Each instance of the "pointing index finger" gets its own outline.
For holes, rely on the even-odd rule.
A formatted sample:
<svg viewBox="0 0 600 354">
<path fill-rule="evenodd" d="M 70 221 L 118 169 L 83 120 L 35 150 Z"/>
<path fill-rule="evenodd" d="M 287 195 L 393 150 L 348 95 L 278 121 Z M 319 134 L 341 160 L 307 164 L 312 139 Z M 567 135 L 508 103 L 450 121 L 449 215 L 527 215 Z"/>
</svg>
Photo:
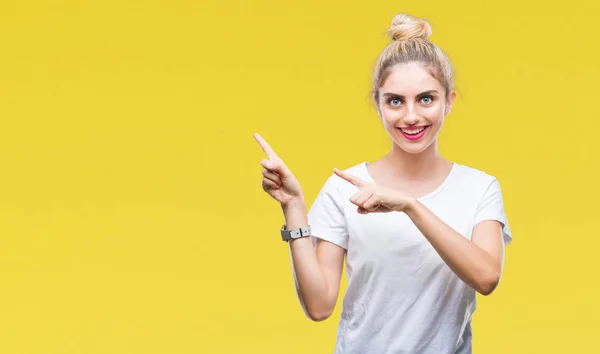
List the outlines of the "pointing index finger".
<svg viewBox="0 0 600 354">
<path fill-rule="evenodd" d="M 334 168 L 334 172 L 341 178 L 349 182 L 355 186 L 361 188 L 367 183 L 356 177 L 344 171 L 342 171 L 336 168 Z"/>
<path fill-rule="evenodd" d="M 270 160 L 274 160 L 278 158 L 278 157 L 274 151 L 266 141 L 257 133 L 255 133 L 254 136 L 257 141 L 260 145 L 263 150 Z"/>
</svg>

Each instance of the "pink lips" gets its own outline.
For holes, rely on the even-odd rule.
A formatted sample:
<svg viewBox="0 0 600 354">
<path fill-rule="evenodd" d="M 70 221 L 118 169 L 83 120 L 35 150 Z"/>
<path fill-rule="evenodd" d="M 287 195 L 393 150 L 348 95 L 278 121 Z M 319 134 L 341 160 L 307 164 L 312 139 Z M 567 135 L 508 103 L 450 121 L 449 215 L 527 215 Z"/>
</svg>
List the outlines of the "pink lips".
<svg viewBox="0 0 600 354">
<path fill-rule="evenodd" d="M 398 129 L 403 136 L 407 139 L 413 141 L 415 141 L 421 139 L 425 134 L 429 128 L 429 126 L 426 126 L 422 131 L 417 134 L 413 135 L 406 134 L 402 129 L 398 128 Z M 413 129 L 416 128 L 418 127 L 413 127 Z"/>
</svg>

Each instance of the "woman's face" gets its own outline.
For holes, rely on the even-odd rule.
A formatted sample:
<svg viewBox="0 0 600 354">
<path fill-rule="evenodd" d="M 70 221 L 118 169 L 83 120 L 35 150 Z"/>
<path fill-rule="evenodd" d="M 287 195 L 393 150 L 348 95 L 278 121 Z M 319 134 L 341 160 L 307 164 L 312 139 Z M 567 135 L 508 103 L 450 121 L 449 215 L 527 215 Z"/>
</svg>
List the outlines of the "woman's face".
<svg viewBox="0 0 600 354">
<path fill-rule="evenodd" d="M 451 92 L 447 99 L 445 90 L 439 81 L 417 62 L 399 64 L 392 67 L 389 75 L 383 86 L 378 91 L 379 99 L 378 112 L 388 133 L 397 146 L 406 152 L 415 154 L 423 152 L 435 142 L 443 123 L 444 118 L 449 112 L 455 97 L 455 91 Z"/>
</svg>

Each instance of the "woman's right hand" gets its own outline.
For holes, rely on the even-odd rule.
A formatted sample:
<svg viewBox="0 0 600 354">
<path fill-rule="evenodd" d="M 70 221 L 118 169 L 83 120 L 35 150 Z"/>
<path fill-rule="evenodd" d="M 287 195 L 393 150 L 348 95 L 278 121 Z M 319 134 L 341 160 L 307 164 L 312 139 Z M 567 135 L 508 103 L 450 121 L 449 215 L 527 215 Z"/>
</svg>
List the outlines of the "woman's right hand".
<svg viewBox="0 0 600 354">
<path fill-rule="evenodd" d="M 279 202 L 284 207 L 288 206 L 296 202 L 304 203 L 303 196 L 300 184 L 292 173 L 280 158 L 275 153 L 266 141 L 258 134 L 253 135 L 269 159 L 264 159 L 260 162 L 263 168 L 262 172 L 263 176 L 262 185 L 263 190 L 268 193 L 271 197 Z"/>
</svg>

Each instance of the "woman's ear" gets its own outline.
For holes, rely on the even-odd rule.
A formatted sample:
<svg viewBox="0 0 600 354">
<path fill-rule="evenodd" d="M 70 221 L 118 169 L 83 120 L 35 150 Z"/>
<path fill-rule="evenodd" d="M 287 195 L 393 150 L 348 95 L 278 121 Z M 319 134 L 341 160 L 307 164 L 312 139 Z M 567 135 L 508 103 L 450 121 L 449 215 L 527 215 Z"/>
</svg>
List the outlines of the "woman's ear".
<svg viewBox="0 0 600 354">
<path fill-rule="evenodd" d="M 448 97 L 446 104 L 445 112 L 445 116 L 449 114 L 451 110 L 453 103 L 456 97 L 456 91 L 452 90 L 449 96 Z"/>
</svg>

